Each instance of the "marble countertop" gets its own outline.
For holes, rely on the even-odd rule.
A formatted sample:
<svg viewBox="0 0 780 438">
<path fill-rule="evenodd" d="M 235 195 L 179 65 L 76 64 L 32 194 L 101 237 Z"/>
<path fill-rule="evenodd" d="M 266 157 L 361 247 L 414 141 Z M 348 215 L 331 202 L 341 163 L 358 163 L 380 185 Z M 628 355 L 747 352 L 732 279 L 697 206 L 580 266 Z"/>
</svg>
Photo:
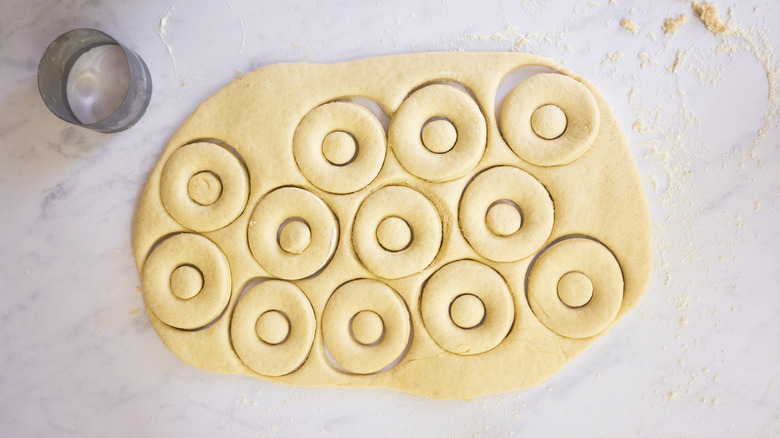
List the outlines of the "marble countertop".
<svg viewBox="0 0 780 438">
<path fill-rule="evenodd" d="M 482 2 L 449 1 L 301 2 L 207 1 L 66 2 L 9 0 L 0 5 L 0 181 L 0 253 L 0 430 L 4 436 L 308 436 L 323 435 L 496 436 L 780 436 L 780 171 L 780 63 L 780 4 L 773 0 L 715 0 L 732 27 L 728 35 L 714 35 L 684 1 L 537 0 Z M 131 243 L 131 228 L 141 189 L 172 133 L 200 102 L 242 73 L 276 62 L 334 62 L 379 55 L 440 50 L 529 51 L 553 58 L 589 79 L 599 87 L 618 116 L 639 167 L 652 214 L 655 258 L 652 283 L 638 308 L 556 376 L 534 388 L 466 401 L 436 401 L 387 390 L 291 387 L 242 376 L 214 374 L 188 366 L 168 351 L 154 332 L 145 313 Z M 108 136 L 72 126 L 50 114 L 37 94 L 36 71 L 42 51 L 57 35 L 77 27 L 100 28 L 139 53 L 151 70 L 155 91 L 146 115 L 130 130 Z M 673 35 L 662 32 L 663 19 L 686 14 L 691 18 Z M 625 18 L 639 27 L 635 34 L 620 25 Z"/>
</svg>

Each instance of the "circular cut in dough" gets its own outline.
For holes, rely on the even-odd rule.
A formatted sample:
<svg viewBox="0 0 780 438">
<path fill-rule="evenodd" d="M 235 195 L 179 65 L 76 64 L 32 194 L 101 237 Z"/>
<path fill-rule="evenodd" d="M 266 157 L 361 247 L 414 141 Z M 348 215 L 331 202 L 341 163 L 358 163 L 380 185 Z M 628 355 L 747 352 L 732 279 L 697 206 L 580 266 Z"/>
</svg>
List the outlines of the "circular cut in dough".
<svg viewBox="0 0 780 438">
<path fill-rule="evenodd" d="M 250 249 L 254 257 L 266 271 L 279 278 L 293 280 L 310 276 L 325 266 L 334 253 L 338 238 L 338 224 L 332 211 L 319 197 L 304 189 L 293 187 L 282 187 L 269 192 L 257 205 L 251 217 L 248 228 L 248 240 Z M 304 246 L 299 232 L 289 240 L 279 241 L 276 236 L 286 235 L 284 230 L 296 222 L 305 224 L 310 233 L 309 243 L 299 252 L 294 252 Z"/>
<path fill-rule="evenodd" d="M 558 282 L 557 287 L 558 298 L 566 305 L 573 308 L 580 308 L 588 304 L 592 298 L 593 294 L 593 285 L 589 278 L 584 274 L 572 271 L 562 276 Z"/>
<path fill-rule="evenodd" d="M 597 102 L 588 89 L 578 81 L 566 75 L 553 73 L 543 73 L 534 75 L 515 86 L 506 97 L 500 116 L 500 124 L 504 139 L 511 148 L 521 159 L 538 166 L 555 166 L 568 164 L 581 156 L 592 144 L 598 132 L 600 123 L 600 115 Z M 537 115 L 537 123 L 532 123 L 535 113 L 548 105 L 552 105 L 562 110 L 565 120 L 565 128 L 561 134 L 550 139 L 539 135 L 551 136 L 559 129 L 552 129 L 548 134 L 542 126 L 541 114 Z M 535 128 L 543 132 L 537 133 Z"/>
<path fill-rule="evenodd" d="M 624 283 L 621 268 L 611 251 L 599 242 L 586 238 L 573 237 L 561 240 L 545 249 L 529 268 L 527 296 L 530 307 L 538 319 L 550 330 L 562 336 L 573 338 L 586 338 L 596 335 L 606 329 L 615 318 L 622 303 Z M 563 302 L 564 296 L 560 296 L 562 280 L 574 274 L 578 273 L 586 277 L 590 282 L 578 281 L 580 286 L 592 290 L 591 297 L 586 304 L 576 308 Z M 586 295 L 589 290 L 584 290 L 575 295 Z"/>
<path fill-rule="evenodd" d="M 188 194 L 190 198 L 199 204 L 206 206 L 210 205 L 217 201 L 221 195 L 222 191 L 222 184 L 218 177 L 213 173 L 209 171 L 204 171 L 196 174 L 189 179 L 188 186 Z"/>
<path fill-rule="evenodd" d="M 342 166 L 351 162 L 355 157 L 357 153 L 357 144 L 354 138 L 351 134 L 341 131 L 335 131 L 326 135 L 322 144 L 322 152 L 327 161 L 336 166 Z"/>
<path fill-rule="evenodd" d="M 532 176 L 519 168 L 508 166 L 500 166 L 488 169 L 477 175 L 466 188 L 462 196 L 459 207 L 459 216 L 460 226 L 464 236 L 475 251 L 487 259 L 497 262 L 513 262 L 529 256 L 542 247 L 549 237 L 552 230 L 554 219 L 554 209 L 552 200 L 546 188 Z M 510 230 L 493 217 L 493 210 L 503 203 L 520 209 L 522 219 L 519 229 L 511 234 L 502 235 L 503 230 Z"/>
<path fill-rule="evenodd" d="M 289 320 L 285 314 L 277 310 L 268 310 L 258 318 L 255 325 L 255 329 L 258 336 L 262 341 L 270 345 L 277 345 L 285 341 L 289 335 L 290 331 L 290 324 Z"/>
<path fill-rule="evenodd" d="M 293 254 L 299 254 L 305 250 L 311 242 L 311 231 L 308 225 L 303 220 L 297 219 L 287 221 L 280 226 L 279 239 L 279 246 L 286 252 Z"/>
<path fill-rule="evenodd" d="M 459 355 L 472 355 L 486 352 L 496 347 L 508 334 L 514 321 L 514 300 L 505 280 L 499 273 L 486 265 L 472 260 L 460 260 L 448 264 L 438 270 L 429 278 L 422 291 L 420 306 L 424 326 L 435 342 L 443 349 Z M 483 305 L 483 315 L 477 323 L 470 327 L 464 327 L 474 322 L 479 311 L 472 299 L 470 303 L 460 303 L 469 295 L 478 299 Z M 459 308 L 467 306 L 466 312 L 461 313 Z"/>
<path fill-rule="evenodd" d="M 267 376 L 280 376 L 292 373 L 306 361 L 312 347 L 316 328 L 315 315 L 311 304 L 303 292 L 294 284 L 279 280 L 269 280 L 252 287 L 236 304 L 231 323 L 231 335 L 234 349 L 243 363 L 259 374 Z M 288 333 L 283 337 L 285 329 Z"/>
<path fill-rule="evenodd" d="M 379 225 L 376 232 L 377 240 L 382 248 L 391 252 L 398 252 L 408 247 L 411 243 L 413 238 L 411 229 L 408 223 L 404 220 L 395 216 L 390 216 L 382 220 Z"/>
<path fill-rule="evenodd" d="M 187 300 L 197 295 L 203 289 L 203 275 L 198 268 L 190 265 L 183 265 L 176 268 L 171 275 L 170 280 L 170 284 L 171 292 L 180 299 Z"/>
<path fill-rule="evenodd" d="M 390 145 L 403 167 L 412 174 L 426 180 L 437 182 L 447 181 L 463 176 L 475 167 L 483 155 L 486 146 L 487 136 L 486 121 L 479 107 L 472 97 L 454 86 L 442 84 L 436 84 L 423 87 L 410 95 L 402 104 L 391 120 L 388 136 Z M 433 152 L 424 145 L 421 131 L 425 123 L 435 117 L 444 117 L 452 123 L 457 133 L 454 147 L 442 153 Z"/>
<path fill-rule="evenodd" d="M 478 326 L 484 319 L 486 313 L 484 303 L 475 295 L 468 293 L 464 293 L 455 298 L 450 305 L 450 317 L 457 326 L 463 329 L 470 329 Z"/>
<path fill-rule="evenodd" d="M 347 102 L 330 102 L 317 107 L 307 114 L 296 129 L 293 140 L 293 152 L 296 163 L 303 174 L 312 184 L 325 191 L 340 194 L 352 193 L 361 189 L 370 183 L 378 174 L 384 162 L 386 151 L 386 137 L 382 125 L 372 113 L 358 104 Z M 349 135 L 354 139 L 354 152 L 349 156 L 349 144 L 343 136 L 337 133 Z"/>
<path fill-rule="evenodd" d="M 402 297 L 394 290 L 380 281 L 369 279 L 359 279 L 342 284 L 330 297 L 324 309 L 322 317 L 322 331 L 325 344 L 337 363 L 347 371 L 357 374 L 369 374 L 376 373 L 392 363 L 403 354 L 410 340 L 411 332 L 411 323 L 409 311 Z M 363 341 L 368 339 L 357 340 L 351 331 L 355 329 L 355 320 L 368 310 L 379 316 L 384 328 L 384 334 L 367 346 Z"/>
<path fill-rule="evenodd" d="M 221 315 L 231 296 L 231 278 L 229 265 L 225 256 L 215 243 L 201 235 L 189 233 L 181 233 L 164 240 L 153 250 L 144 264 L 142 274 L 142 287 L 145 300 L 150 310 L 164 323 L 175 328 L 190 330 L 204 327 Z M 194 277 L 186 274 L 187 268 L 193 268 L 199 272 L 189 274 L 202 275 L 202 285 L 191 298 L 183 299 L 176 292 L 184 296 L 190 295 L 181 291 L 194 289 L 197 282 L 189 282 L 185 277 Z"/>
<path fill-rule="evenodd" d="M 163 205 L 169 214 L 183 226 L 198 232 L 207 232 L 222 228 L 233 222 L 245 209 L 249 194 L 249 179 L 244 165 L 232 152 L 217 144 L 206 142 L 199 142 L 185 145 L 176 150 L 168 159 L 162 171 L 160 179 L 160 194 Z M 201 186 L 204 171 L 213 175 L 219 182 L 219 194 L 216 187 L 205 191 Z M 191 183 L 194 177 L 196 183 Z"/>
<path fill-rule="evenodd" d="M 402 278 L 419 272 L 429 266 L 438 253 L 442 242 L 442 221 L 437 211 L 429 199 L 412 188 L 401 186 L 386 186 L 369 195 L 359 208 L 355 218 L 352 234 L 353 245 L 360 260 L 371 272 L 380 277 L 388 279 Z M 392 249 L 401 245 L 395 238 L 384 233 L 386 227 L 380 227 L 388 217 L 395 217 L 405 222 L 411 230 L 411 242 L 397 251 Z M 406 238 L 405 231 L 400 241 Z M 389 243 L 390 249 L 383 247 Z"/>
<path fill-rule="evenodd" d="M 421 134 L 421 139 L 424 146 L 430 151 L 436 153 L 445 153 L 452 149 L 456 143 L 457 139 L 457 131 L 452 122 L 444 118 L 433 118 L 424 124 Z"/>
<path fill-rule="evenodd" d="M 547 140 L 552 140 L 559 137 L 565 132 L 567 121 L 565 113 L 557 105 L 548 104 L 537 108 L 533 113 L 531 119 L 531 126 L 534 132 L 540 137 Z"/>
<path fill-rule="evenodd" d="M 495 234 L 499 236 L 509 236 L 519 231 L 522 225 L 522 214 L 520 208 L 514 202 L 503 199 L 491 204 L 488 208 L 485 219 L 488 229 Z"/>
<path fill-rule="evenodd" d="M 363 310 L 354 315 L 350 323 L 350 328 L 353 339 L 362 345 L 367 346 L 375 344 L 381 340 L 384 334 L 385 330 L 384 322 L 380 316 L 371 310 Z"/>
</svg>

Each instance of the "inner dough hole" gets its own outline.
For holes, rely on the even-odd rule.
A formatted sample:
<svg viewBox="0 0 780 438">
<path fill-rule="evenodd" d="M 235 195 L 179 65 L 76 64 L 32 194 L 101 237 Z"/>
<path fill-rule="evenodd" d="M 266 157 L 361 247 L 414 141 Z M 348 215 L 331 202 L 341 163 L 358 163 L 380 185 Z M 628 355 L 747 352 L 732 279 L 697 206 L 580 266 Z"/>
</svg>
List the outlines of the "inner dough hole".
<svg viewBox="0 0 780 438">
<path fill-rule="evenodd" d="M 275 310 L 269 310 L 264 313 L 257 319 L 255 327 L 256 332 L 259 338 L 264 342 L 271 345 L 277 345 L 283 343 L 288 337 L 290 333 L 290 322 L 287 316 L 282 312 Z"/>
<path fill-rule="evenodd" d="M 421 134 L 421 139 L 424 146 L 430 151 L 436 153 L 445 153 L 451 150 L 457 142 L 457 130 L 450 120 L 442 117 L 435 117 L 428 120 L 423 126 Z"/>
<path fill-rule="evenodd" d="M 311 230 L 307 223 L 302 218 L 292 218 L 287 220 L 279 227 L 278 238 L 278 245 L 286 252 L 292 254 L 300 254 L 308 247 L 311 242 Z"/>
<path fill-rule="evenodd" d="M 201 271 L 192 265 L 181 265 L 174 270 L 171 276 L 170 281 L 171 292 L 177 297 L 184 300 L 190 299 L 199 294 L 203 287 L 204 281 Z"/>
<path fill-rule="evenodd" d="M 499 236 L 509 236 L 519 231 L 522 226 L 522 213 L 520 207 L 513 201 L 506 199 L 501 199 L 491 204 L 488 208 L 485 219 L 488 229 L 495 234 Z"/>
<path fill-rule="evenodd" d="M 363 310 L 354 315 L 350 321 L 350 331 L 354 340 L 360 344 L 366 346 L 370 346 L 378 344 L 384 336 L 385 332 L 385 327 L 382 318 L 375 312 L 368 310 Z"/>
<path fill-rule="evenodd" d="M 217 175 L 210 171 L 202 171 L 192 176 L 189 181 L 187 188 L 189 197 L 198 204 L 206 206 L 214 204 L 218 200 L 222 193 L 222 185 L 221 181 Z"/>
<path fill-rule="evenodd" d="M 565 131 L 567 124 L 567 118 L 563 110 L 557 106 L 552 104 L 547 104 L 536 109 L 531 116 L 531 126 L 536 135 L 547 140 L 552 140 L 561 136 Z"/>
<path fill-rule="evenodd" d="M 411 245 L 413 237 L 411 228 L 407 222 L 399 217 L 391 216 L 382 220 L 377 228 L 376 235 L 380 246 L 386 250 L 392 252 L 398 252 L 407 248 Z"/>
<path fill-rule="evenodd" d="M 558 296 L 562 303 L 571 308 L 581 308 L 589 303 L 593 296 L 593 286 L 591 280 L 583 273 L 572 271 L 562 276 L 557 285 L 557 290 Z"/>
<path fill-rule="evenodd" d="M 469 329 L 477 327 L 484 321 L 486 314 L 486 310 L 483 301 L 475 295 L 467 293 L 460 295 L 454 299 L 450 306 L 450 318 L 457 326 L 463 329 Z"/>
<path fill-rule="evenodd" d="M 324 139 L 322 145 L 322 152 L 327 161 L 336 166 L 344 166 L 354 161 L 357 155 L 358 149 L 357 143 L 354 137 L 349 133 L 342 131 L 335 131 L 328 134 Z"/>
</svg>

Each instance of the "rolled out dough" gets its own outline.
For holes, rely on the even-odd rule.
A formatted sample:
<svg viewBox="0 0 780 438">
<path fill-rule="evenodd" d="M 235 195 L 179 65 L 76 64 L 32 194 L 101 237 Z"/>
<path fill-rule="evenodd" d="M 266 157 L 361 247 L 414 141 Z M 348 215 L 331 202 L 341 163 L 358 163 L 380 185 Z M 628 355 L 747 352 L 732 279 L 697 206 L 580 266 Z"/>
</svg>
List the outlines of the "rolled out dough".
<svg viewBox="0 0 780 438">
<path fill-rule="evenodd" d="M 200 105 L 170 140 L 143 191 L 135 221 L 133 241 L 147 312 L 154 328 L 166 346 L 188 364 L 216 372 L 245 374 L 288 384 L 392 388 L 433 398 L 469 398 L 528 387 L 550 378 L 636 307 L 649 282 L 652 256 L 647 202 L 625 137 L 603 96 L 591 83 L 548 59 L 530 54 L 453 52 L 389 56 L 335 64 L 281 64 L 265 66 L 232 82 Z M 513 86 L 501 109 L 495 110 L 498 86 L 515 69 L 542 65 L 558 73 L 536 74 Z"/>
</svg>

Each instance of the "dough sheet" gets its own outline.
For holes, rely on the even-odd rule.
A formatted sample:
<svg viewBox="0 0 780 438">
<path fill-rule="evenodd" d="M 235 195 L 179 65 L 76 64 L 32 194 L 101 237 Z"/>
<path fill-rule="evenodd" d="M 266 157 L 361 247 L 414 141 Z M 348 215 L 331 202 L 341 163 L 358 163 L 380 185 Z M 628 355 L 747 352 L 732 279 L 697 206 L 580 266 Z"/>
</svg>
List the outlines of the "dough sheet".
<svg viewBox="0 0 780 438">
<path fill-rule="evenodd" d="M 390 388 L 432 398 L 469 398 L 533 386 L 553 376 L 636 307 L 648 284 L 652 262 L 649 212 L 638 171 L 621 128 L 600 92 L 590 82 L 548 59 L 531 54 L 451 52 L 388 56 L 333 64 L 281 64 L 265 66 L 230 83 L 199 106 L 171 138 L 143 191 L 134 225 L 133 241 L 146 309 L 154 329 L 166 346 L 186 363 L 213 372 L 242 374 L 289 384 Z M 497 89 L 509 74 L 521 68 L 542 66 L 548 70 L 523 79 L 497 104 Z"/>
</svg>

